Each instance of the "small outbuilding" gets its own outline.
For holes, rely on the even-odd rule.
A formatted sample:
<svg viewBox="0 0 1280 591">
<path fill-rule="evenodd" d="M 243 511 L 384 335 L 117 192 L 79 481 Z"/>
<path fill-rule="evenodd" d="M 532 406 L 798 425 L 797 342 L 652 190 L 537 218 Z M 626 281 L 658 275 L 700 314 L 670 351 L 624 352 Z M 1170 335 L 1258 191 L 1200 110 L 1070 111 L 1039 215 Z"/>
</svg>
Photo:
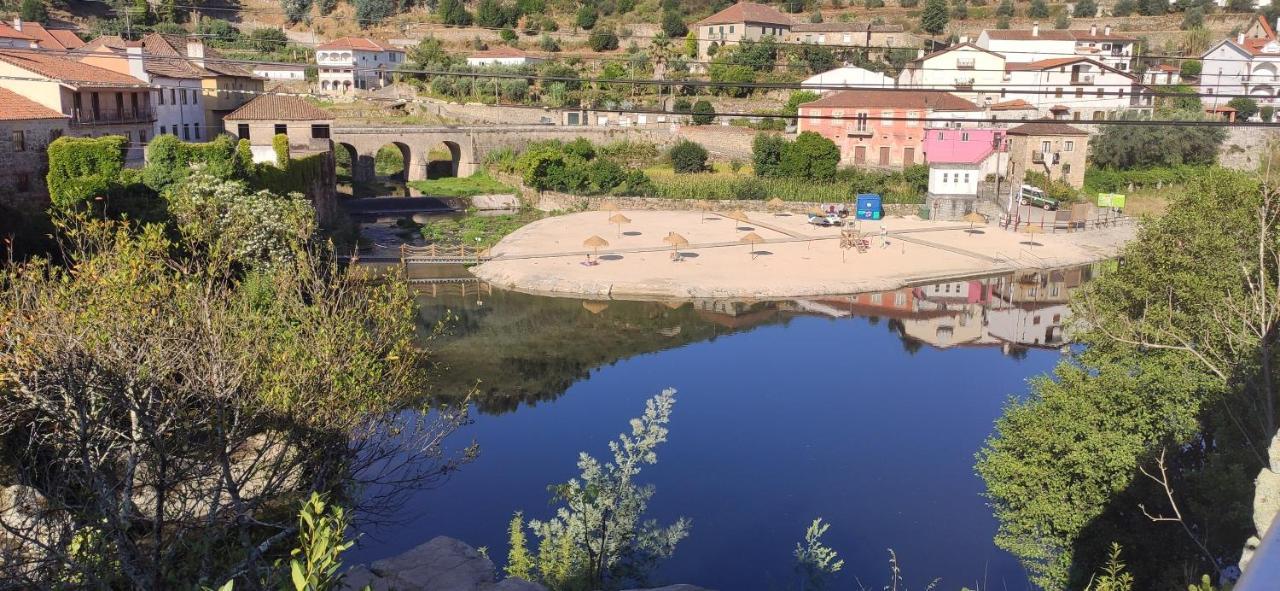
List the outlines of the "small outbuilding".
<svg viewBox="0 0 1280 591">
<path fill-rule="evenodd" d="M 225 132 L 249 141 L 255 162 L 271 162 L 275 160 L 273 144 L 274 136 L 283 134 L 288 137 L 291 152 L 315 152 L 331 150 L 330 135 L 334 115 L 299 97 L 269 94 L 259 96 L 224 117 Z"/>
</svg>

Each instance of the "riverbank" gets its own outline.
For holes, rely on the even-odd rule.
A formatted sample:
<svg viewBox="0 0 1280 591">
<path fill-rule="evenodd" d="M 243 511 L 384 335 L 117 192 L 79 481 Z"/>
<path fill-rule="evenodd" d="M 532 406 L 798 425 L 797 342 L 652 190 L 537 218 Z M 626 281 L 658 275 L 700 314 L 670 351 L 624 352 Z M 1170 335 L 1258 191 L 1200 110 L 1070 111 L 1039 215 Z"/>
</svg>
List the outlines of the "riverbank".
<svg viewBox="0 0 1280 591">
<path fill-rule="evenodd" d="M 608 221 L 617 212 L 595 211 L 552 217 L 529 224 L 503 239 L 492 250 L 494 259 L 473 269 L 474 274 L 495 286 L 530 293 L 600 297 L 659 298 L 778 298 L 857 293 L 1029 268 L 1042 269 L 1086 264 L 1113 257 L 1137 231 L 1132 222 L 1080 232 L 1046 229 L 1044 233 L 1013 232 L 987 224 L 972 229 L 969 223 L 930 221 L 908 216 L 860 224 L 872 243 L 867 252 L 841 248 L 840 229 L 809 226 L 804 216 L 748 211 L 745 223 L 718 213 L 630 210 L 619 212 L 631 221 L 619 225 Z M 690 242 L 679 249 L 682 261 L 672 261 L 673 249 L 663 238 L 675 231 Z M 582 243 L 591 236 L 603 237 L 609 244 L 593 250 Z M 741 241 L 752 232 L 761 240 L 753 244 Z M 583 265 L 590 254 L 599 264 Z M 887 235 L 882 246 L 881 226 Z"/>
</svg>

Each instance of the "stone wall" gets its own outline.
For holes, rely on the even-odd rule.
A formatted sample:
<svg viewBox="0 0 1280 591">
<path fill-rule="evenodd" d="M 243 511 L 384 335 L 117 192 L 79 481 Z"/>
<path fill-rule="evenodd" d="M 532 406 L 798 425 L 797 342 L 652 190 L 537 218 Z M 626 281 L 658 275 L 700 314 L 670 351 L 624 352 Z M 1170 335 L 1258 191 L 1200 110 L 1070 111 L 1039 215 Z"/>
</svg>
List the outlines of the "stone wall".
<svg viewBox="0 0 1280 591">
<path fill-rule="evenodd" d="M 1257 170 L 1259 165 L 1261 156 L 1266 152 L 1268 142 L 1280 142 L 1280 132 L 1274 129 L 1258 127 L 1229 127 L 1227 138 L 1220 149 L 1219 160 L 1222 166 L 1242 170 Z"/>
<path fill-rule="evenodd" d="M 47 148 L 52 139 L 51 134 L 55 131 L 65 133 L 68 123 L 63 119 L 44 120 L 18 120 L 0 121 L 0 204 L 17 209 L 32 210 L 45 210 L 49 204 L 49 195 L 46 180 L 48 165 Z M 16 145 L 15 134 L 18 130 L 22 132 L 22 146 Z"/>
<path fill-rule="evenodd" d="M 610 202 L 622 210 L 664 210 L 687 211 L 700 209 L 703 203 L 709 204 L 712 211 L 728 211 L 740 209 L 747 211 L 760 211 L 768 209 L 763 201 L 741 200 L 712 200 L 708 201 L 672 199 L 649 197 L 580 196 L 550 191 L 536 192 L 526 190 L 524 198 L 531 206 L 543 211 L 581 211 L 598 210 L 605 202 Z M 885 204 L 883 208 L 885 216 L 902 216 L 916 215 L 923 204 Z M 776 210 L 794 213 L 803 213 L 821 207 L 825 204 L 816 202 L 786 202 Z"/>
</svg>

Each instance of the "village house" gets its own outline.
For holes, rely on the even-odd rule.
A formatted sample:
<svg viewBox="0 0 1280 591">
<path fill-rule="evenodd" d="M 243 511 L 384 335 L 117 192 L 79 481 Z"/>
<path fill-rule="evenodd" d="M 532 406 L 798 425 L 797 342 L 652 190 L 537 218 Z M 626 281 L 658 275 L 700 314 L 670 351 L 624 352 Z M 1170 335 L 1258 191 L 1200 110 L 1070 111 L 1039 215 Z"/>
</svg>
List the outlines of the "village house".
<svg viewBox="0 0 1280 591">
<path fill-rule="evenodd" d="M 1149 67 L 1143 76 L 1143 83 L 1150 86 L 1169 85 L 1179 84 L 1181 82 L 1180 67 L 1175 65 L 1165 64 L 1159 64 L 1154 66 Z"/>
<path fill-rule="evenodd" d="M 855 66 L 843 66 L 810 77 L 801 82 L 801 87 L 824 94 L 844 89 L 863 88 L 892 88 L 898 85 L 894 79 L 879 72 L 875 72 Z"/>
<path fill-rule="evenodd" d="M 205 141 L 217 134 L 217 128 L 207 127 L 203 96 L 203 79 L 211 73 L 194 65 L 174 49 L 170 43 L 159 34 L 149 34 L 140 41 L 126 41 L 118 36 L 104 36 L 96 38 L 77 53 L 81 62 L 129 75 L 156 88 L 150 101 L 156 117 L 153 135 L 171 134 L 187 141 Z"/>
<path fill-rule="evenodd" d="M 255 76 L 269 80 L 296 81 L 306 80 L 307 66 L 298 64 L 259 64 L 254 66 L 252 72 Z"/>
<path fill-rule="evenodd" d="M 982 111 L 971 102 L 949 93 L 937 91 L 868 90 L 841 91 L 799 106 L 798 132 L 812 131 L 830 139 L 840 148 L 842 164 L 903 167 L 921 163 L 921 144 L 926 127 L 945 125 L 937 119 L 951 120 L 950 125 L 959 126 L 966 123 L 976 123 L 984 117 Z"/>
<path fill-rule="evenodd" d="M 1276 105 L 1276 97 L 1280 95 L 1280 44 L 1274 30 L 1263 16 L 1259 16 L 1247 32 L 1239 33 L 1235 39 L 1222 40 L 1201 54 L 1202 69 L 1199 79 L 1199 88 L 1202 102 L 1212 109 L 1225 105 L 1233 96 L 1248 95 L 1262 105 Z"/>
<path fill-rule="evenodd" d="M 978 46 L 1004 55 L 1008 63 L 1031 62 L 1054 58 L 1087 57 L 1123 72 L 1131 71 L 1137 39 L 1114 33 L 1109 25 L 1099 28 L 1094 24 L 1087 30 L 1069 30 L 1041 29 L 1039 22 L 1035 22 L 1030 30 L 984 30 L 977 39 Z"/>
<path fill-rule="evenodd" d="M 773 7 L 749 2 L 740 2 L 697 22 L 692 26 L 698 40 L 698 55 L 700 60 L 709 60 L 719 48 L 728 44 L 737 44 L 743 41 L 758 41 L 766 37 L 782 40 L 795 24 L 793 20 Z"/>
<path fill-rule="evenodd" d="M 50 205 L 46 181 L 48 166 L 47 147 L 49 143 L 65 134 L 68 128 L 66 115 L 23 97 L 11 90 L 0 88 L 0 205 L 17 209 L 34 210 L 44 210 Z"/>
<path fill-rule="evenodd" d="M 0 50 L 0 87 L 14 92 L 44 107 L 68 117 L 67 135 L 89 137 L 112 135 L 124 136 L 129 142 L 125 159 L 132 164 L 141 163 L 144 147 L 151 137 L 156 115 L 151 106 L 151 95 L 155 88 L 134 77 L 57 55 L 23 50 Z"/>
<path fill-rule="evenodd" d="M 366 38 L 352 37 L 344 37 L 319 45 L 316 49 L 316 59 L 320 89 L 323 93 L 344 94 L 358 90 L 372 90 L 384 87 L 392 82 L 392 72 L 404 62 L 406 52 L 387 43 Z"/>
<path fill-rule="evenodd" d="M 71 29 L 50 29 L 39 23 L 33 22 L 25 22 L 19 17 L 15 17 L 11 29 L 30 36 L 35 40 L 37 48 L 44 50 L 61 51 L 69 51 L 77 49 L 85 45 L 85 41 L 81 40 Z"/>
<path fill-rule="evenodd" d="M 0 22 L 0 48 L 32 49 L 39 47 L 36 39 L 31 35 L 18 30 L 3 22 Z"/>
<path fill-rule="evenodd" d="M 947 48 L 927 54 L 922 53 L 918 58 L 906 64 L 898 79 L 900 87 L 924 88 L 949 91 L 956 95 L 980 105 L 990 104 L 998 94 L 997 90 L 1004 80 L 1006 60 L 1003 55 L 980 47 L 970 42 L 964 42 Z"/>
<path fill-rule="evenodd" d="M 1128 110 L 1151 110 L 1153 97 L 1132 75 L 1115 69 L 1091 58 L 1075 57 L 1046 59 L 1032 62 L 1010 62 L 1006 64 L 1006 74 L 1000 90 L 1000 100 L 1021 98 L 1034 106 L 1042 117 L 1076 120 L 1106 120 L 1116 112 Z"/>
<path fill-rule="evenodd" d="M 926 195 L 926 206 L 929 210 L 931 219 L 956 219 L 975 209 L 979 197 L 981 184 L 987 175 L 996 173 L 1000 164 L 997 157 L 1004 151 L 1005 129 L 985 127 L 957 128 L 931 127 L 925 130 L 925 138 L 922 143 L 925 163 L 929 166 L 928 191 Z"/>
<path fill-rule="evenodd" d="M 330 150 L 330 135 L 334 117 L 331 113 L 315 106 L 301 98 L 282 95 L 263 95 L 253 99 L 240 108 L 224 117 L 225 131 L 242 140 L 248 140 L 255 162 L 271 162 L 275 161 L 274 140 L 276 135 L 287 135 L 292 152 L 314 152 Z"/>
<path fill-rule="evenodd" d="M 1083 187 L 1089 136 L 1088 132 L 1058 121 L 1038 120 L 1007 129 L 1008 143 L 1008 172 L 1006 176 L 1014 187 L 1024 183 L 1026 173 L 1031 172 L 1043 174 L 1052 181 L 1062 181 L 1075 188 Z"/>
<path fill-rule="evenodd" d="M 535 64 L 544 60 L 533 56 L 518 48 L 506 46 L 500 46 L 471 54 L 467 59 L 468 65 L 476 67 L 499 66 L 521 66 Z"/>
</svg>

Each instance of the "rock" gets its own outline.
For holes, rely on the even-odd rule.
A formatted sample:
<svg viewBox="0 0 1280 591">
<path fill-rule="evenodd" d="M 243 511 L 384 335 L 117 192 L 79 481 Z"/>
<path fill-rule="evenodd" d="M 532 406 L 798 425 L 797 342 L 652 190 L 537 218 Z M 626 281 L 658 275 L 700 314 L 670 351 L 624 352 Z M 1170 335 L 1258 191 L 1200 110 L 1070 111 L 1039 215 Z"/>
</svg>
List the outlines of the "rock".
<svg viewBox="0 0 1280 591">
<path fill-rule="evenodd" d="M 1255 493 L 1253 507 L 1253 520 L 1258 534 L 1247 541 L 1240 560 L 1239 565 L 1242 570 L 1246 568 L 1249 561 L 1280 511 L 1280 432 L 1273 437 L 1269 449 L 1270 466 L 1261 470 L 1255 480 Z"/>
<path fill-rule="evenodd" d="M 70 533 L 71 522 L 67 516 L 50 508 L 47 498 L 35 488 L 23 485 L 11 485 L 0 489 L 0 564 L 14 565 L 14 574 L 33 575 L 47 557 L 42 548 L 46 546 L 60 546 Z"/>
<path fill-rule="evenodd" d="M 473 548 L 458 540 L 443 536 L 439 536 L 398 556 L 374 562 L 368 570 L 398 591 L 486 591 L 496 585 L 494 564 Z"/>
<path fill-rule="evenodd" d="M 492 587 L 490 591 L 547 591 L 546 587 L 540 584 L 527 581 L 517 578 L 507 578 Z"/>
<path fill-rule="evenodd" d="M 626 590 L 629 591 L 709 591 L 697 586 L 686 584 L 677 584 L 659 588 L 649 589 L 638 589 Z"/>
</svg>

